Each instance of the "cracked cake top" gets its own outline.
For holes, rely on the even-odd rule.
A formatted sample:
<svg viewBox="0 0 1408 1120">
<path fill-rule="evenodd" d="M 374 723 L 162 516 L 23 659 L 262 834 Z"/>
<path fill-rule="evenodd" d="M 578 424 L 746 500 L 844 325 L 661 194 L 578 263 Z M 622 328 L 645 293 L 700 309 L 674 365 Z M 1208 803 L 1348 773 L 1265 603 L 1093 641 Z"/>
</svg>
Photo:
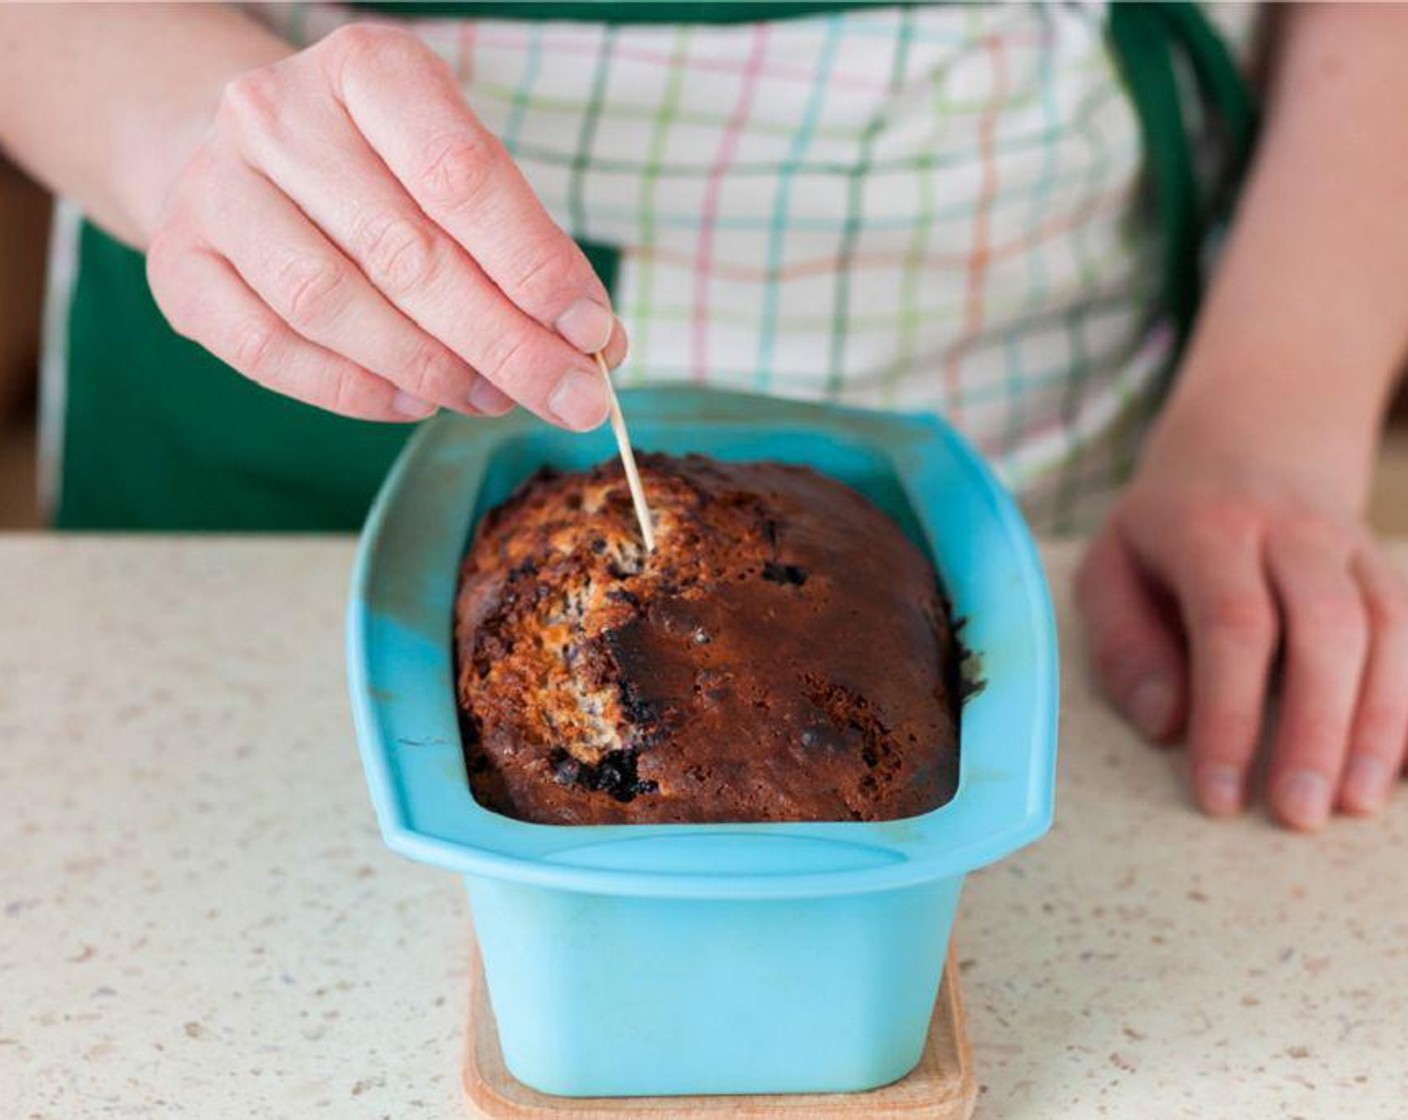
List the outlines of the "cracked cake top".
<svg viewBox="0 0 1408 1120">
<path fill-rule="evenodd" d="M 924 813 L 950 799 L 957 782 L 958 652 L 944 600 L 929 562 L 892 521 L 849 487 L 804 467 L 646 454 L 639 464 L 655 522 L 657 550 L 646 557 L 619 462 L 572 475 L 541 470 L 482 520 L 463 563 L 454 621 L 458 693 L 468 770 L 476 800 L 494 811 L 531 822 L 565 824 L 891 819 Z"/>
</svg>

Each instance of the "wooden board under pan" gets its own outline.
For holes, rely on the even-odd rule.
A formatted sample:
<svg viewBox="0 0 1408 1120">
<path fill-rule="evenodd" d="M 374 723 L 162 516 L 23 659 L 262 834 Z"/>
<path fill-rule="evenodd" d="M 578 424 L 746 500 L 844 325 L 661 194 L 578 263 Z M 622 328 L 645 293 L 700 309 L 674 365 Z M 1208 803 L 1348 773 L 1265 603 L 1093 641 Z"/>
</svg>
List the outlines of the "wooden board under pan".
<svg viewBox="0 0 1408 1120">
<path fill-rule="evenodd" d="M 909 1075 L 890 1085 L 861 1093 L 609 1098 L 564 1098 L 541 1093 L 516 1081 L 505 1066 L 476 948 L 471 968 L 469 1024 L 463 1080 L 470 1116 L 490 1120 L 601 1120 L 605 1117 L 626 1117 L 644 1120 L 691 1120 L 702 1117 L 778 1118 L 793 1117 L 821 1120 L 966 1120 L 972 1114 L 977 1094 L 955 959 L 950 951 L 921 1062 Z"/>
</svg>

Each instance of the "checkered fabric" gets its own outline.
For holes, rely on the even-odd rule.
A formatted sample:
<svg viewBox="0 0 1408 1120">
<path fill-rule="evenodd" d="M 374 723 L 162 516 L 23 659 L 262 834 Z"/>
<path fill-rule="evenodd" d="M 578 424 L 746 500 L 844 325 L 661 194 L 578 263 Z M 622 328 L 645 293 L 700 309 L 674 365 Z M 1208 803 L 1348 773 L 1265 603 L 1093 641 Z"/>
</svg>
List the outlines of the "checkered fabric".
<svg viewBox="0 0 1408 1120">
<path fill-rule="evenodd" d="M 418 20 L 407 23 L 455 68 L 469 104 L 503 140 L 556 220 L 573 236 L 620 249 L 615 303 L 633 341 L 623 383 L 682 381 L 873 407 L 938 411 L 987 454 L 1040 531 L 1087 527 L 1129 468 L 1145 423 L 1159 400 L 1174 339 L 1155 314 L 1160 248 L 1141 192 L 1143 159 L 1138 125 L 1104 38 L 1104 5 L 1063 4 L 875 8 L 750 24 L 718 26 L 605 26 L 578 22 Z M 362 15 L 342 6 L 316 4 L 265 8 L 264 17 L 295 42 L 310 42 Z"/>
</svg>

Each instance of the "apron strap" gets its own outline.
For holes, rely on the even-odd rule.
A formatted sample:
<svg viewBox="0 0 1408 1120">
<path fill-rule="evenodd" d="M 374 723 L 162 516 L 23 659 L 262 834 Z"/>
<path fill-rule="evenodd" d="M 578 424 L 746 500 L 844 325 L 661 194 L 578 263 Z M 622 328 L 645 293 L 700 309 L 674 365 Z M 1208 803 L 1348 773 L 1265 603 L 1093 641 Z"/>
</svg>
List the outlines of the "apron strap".
<svg viewBox="0 0 1408 1120">
<path fill-rule="evenodd" d="M 1164 247 L 1162 302 L 1176 326 L 1179 350 L 1186 343 L 1202 296 L 1202 251 L 1207 236 L 1227 215 L 1248 164 L 1256 133 L 1256 110 L 1251 91 L 1224 41 L 1195 2 L 1113 3 L 1109 11 L 1108 35 L 1140 124 Z M 1191 69 L 1204 114 L 1219 126 L 1223 155 L 1221 171 L 1203 198 L 1196 170 L 1196 159 L 1179 84 L 1179 58 Z"/>
</svg>

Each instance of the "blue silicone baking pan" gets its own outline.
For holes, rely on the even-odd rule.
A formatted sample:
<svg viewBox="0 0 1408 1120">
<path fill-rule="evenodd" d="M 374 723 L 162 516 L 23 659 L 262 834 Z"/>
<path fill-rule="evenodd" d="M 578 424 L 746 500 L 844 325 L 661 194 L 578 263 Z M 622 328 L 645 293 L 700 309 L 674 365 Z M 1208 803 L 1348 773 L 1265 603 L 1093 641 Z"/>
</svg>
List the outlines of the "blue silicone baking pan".
<svg viewBox="0 0 1408 1120">
<path fill-rule="evenodd" d="M 592 1096 L 861 1091 L 901 1078 L 920 1059 L 964 875 L 1036 839 L 1052 816 L 1058 684 L 1056 637 L 1049 594 L 1032 540 L 1017 509 L 979 457 L 940 419 L 663 387 L 622 394 L 635 442 L 641 449 L 807 464 L 864 492 L 931 556 L 953 605 L 982 684 L 960 714 L 960 784 L 950 802 L 922 816 L 880 823 L 557 826 L 517 822 L 478 806 L 467 783 L 455 703 L 451 627 L 458 566 L 477 520 L 541 465 L 581 470 L 615 453 L 608 431 L 574 436 L 524 415 L 489 422 L 444 415 L 423 425 L 388 476 L 361 536 L 347 621 L 350 688 L 363 763 L 383 835 L 393 850 L 464 876 L 506 1065 L 523 1083 L 550 1094 Z"/>
</svg>

